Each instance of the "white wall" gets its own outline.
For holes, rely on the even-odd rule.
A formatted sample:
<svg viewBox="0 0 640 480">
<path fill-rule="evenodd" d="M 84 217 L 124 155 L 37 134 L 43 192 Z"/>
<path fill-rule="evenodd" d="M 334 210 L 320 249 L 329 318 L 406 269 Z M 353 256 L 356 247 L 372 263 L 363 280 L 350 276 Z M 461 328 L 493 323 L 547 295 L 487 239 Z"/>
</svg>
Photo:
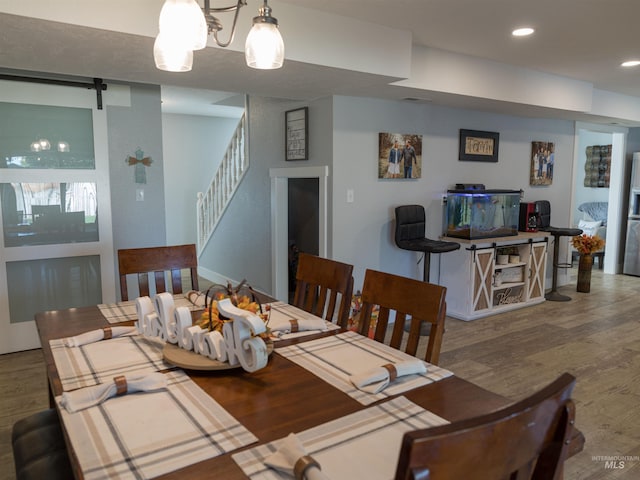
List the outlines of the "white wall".
<svg viewBox="0 0 640 480">
<path fill-rule="evenodd" d="M 372 268 L 415 278 L 422 279 L 422 266 L 417 264 L 420 255 L 398 249 L 393 241 L 394 209 L 398 205 L 415 203 L 424 205 L 427 213 L 427 236 L 437 238 L 442 232 L 442 212 L 441 199 L 447 189 L 457 183 L 484 183 L 487 188 L 524 189 L 524 201 L 547 199 L 552 203 L 552 221 L 559 226 L 569 223 L 574 139 L 573 122 L 554 120 L 520 118 L 481 112 L 402 102 L 350 97 L 334 97 L 333 112 L 334 139 L 333 143 L 334 161 L 332 175 L 334 194 L 332 233 L 334 258 L 354 264 L 355 289 L 362 287 L 365 268 Z M 377 178 L 378 132 L 412 133 L 423 134 L 423 178 L 414 180 L 381 180 Z M 459 132 L 460 128 L 500 132 L 499 163 L 463 162 L 458 160 Z M 556 144 L 556 161 L 553 184 L 545 187 L 529 187 L 531 141 L 550 141 Z M 437 281 L 438 258 L 432 258 L 432 281 Z M 354 203 L 346 203 L 346 189 L 354 189 Z M 566 242 L 559 251 L 566 254 Z"/>
<path fill-rule="evenodd" d="M 165 189 L 166 239 L 167 245 L 174 245 L 196 243 L 197 236 L 195 207 L 197 199 L 197 193 L 206 191 L 211 180 L 224 155 L 230 139 L 238 123 L 238 119 L 164 113 L 162 117 L 162 137 L 165 166 L 164 175 Z"/>
</svg>

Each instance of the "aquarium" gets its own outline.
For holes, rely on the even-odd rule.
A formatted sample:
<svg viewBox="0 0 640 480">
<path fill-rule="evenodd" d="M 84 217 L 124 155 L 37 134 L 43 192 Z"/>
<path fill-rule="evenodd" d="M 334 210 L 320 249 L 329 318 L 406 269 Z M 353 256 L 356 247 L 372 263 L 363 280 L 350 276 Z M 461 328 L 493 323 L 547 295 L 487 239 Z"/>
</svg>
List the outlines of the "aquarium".
<svg viewBox="0 0 640 480">
<path fill-rule="evenodd" d="M 447 194 L 446 213 L 446 236 L 468 239 L 489 238 L 507 236 L 513 236 L 518 235 L 520 192 L 511 190 L 449 190 Z"/>
</svg>

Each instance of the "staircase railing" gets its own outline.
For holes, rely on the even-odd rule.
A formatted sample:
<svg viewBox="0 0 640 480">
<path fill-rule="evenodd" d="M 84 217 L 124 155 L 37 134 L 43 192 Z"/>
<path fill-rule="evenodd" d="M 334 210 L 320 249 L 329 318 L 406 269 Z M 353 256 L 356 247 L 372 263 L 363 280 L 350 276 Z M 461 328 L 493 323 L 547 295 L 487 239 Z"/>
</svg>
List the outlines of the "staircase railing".
<svg viewBox="0 0 640 480">
<path fill-rule="evenodd" d="M 246 137 L 246 116 L 243 114 L 230 141 L 225 154 L 206 192 L 199 192 L 197 202 L 197 239 L 198 255 L 200 255 L 206 246 L 249 167 L 249 161 Z"/>
</svg>

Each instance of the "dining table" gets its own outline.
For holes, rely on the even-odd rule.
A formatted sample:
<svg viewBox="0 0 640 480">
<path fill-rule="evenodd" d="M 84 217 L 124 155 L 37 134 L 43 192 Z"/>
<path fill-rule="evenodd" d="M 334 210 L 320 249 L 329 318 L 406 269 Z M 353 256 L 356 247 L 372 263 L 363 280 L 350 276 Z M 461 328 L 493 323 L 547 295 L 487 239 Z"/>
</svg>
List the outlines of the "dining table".
<svg viewBox="0 0 640 480">
<path fill-rule="evenodd" d="M 292 433 L 296 433 L 334 422 L 386 401 L 380 400 L 367 405 L 316 375 L 287 355 L 281 353 L 292 347 L 336 335 L 341 331 L 337 329 L 286 340 L 277 341 L 265 367 L 253 372 L 238 368 L 211 370 L 183 370 L 190 379 L 255 437 L 255 441 L 234 450 L 163 473 L 156 478 L 181 479 L 221 478 L 227 480 L 248 478 L 232 455 L 281 439 Z M 489 413 L 511 404 L 513 400 L 487 390 L 458 376 L 453 374 L 401 393 L 407 400 L 441 418 L 451 422 Z M 55 344 L 57 340 L 108 326 L 134 325 L 134 319 L 124 319 L 120 322 L 105 315 L 105 310 L 97 305 L 36 313 L 35 319 L 44 357 L 48 379 L 51 405 L 61 411 L 60 398 L 65 389 L 56 362 Z M 81 479 L 88 477 L 82 469 L 67 430 L 67 426 L 62 415 L 69 454 L 75 477 Z M 569 456 L 582 451 L 584 438 L 577 429 L 571 441 Z M 368 455 L 354 451 L 354 461 L 366 461 Z M 196 308 L 192 313 L 195 320 L 200 313 Z"/>
</svg>

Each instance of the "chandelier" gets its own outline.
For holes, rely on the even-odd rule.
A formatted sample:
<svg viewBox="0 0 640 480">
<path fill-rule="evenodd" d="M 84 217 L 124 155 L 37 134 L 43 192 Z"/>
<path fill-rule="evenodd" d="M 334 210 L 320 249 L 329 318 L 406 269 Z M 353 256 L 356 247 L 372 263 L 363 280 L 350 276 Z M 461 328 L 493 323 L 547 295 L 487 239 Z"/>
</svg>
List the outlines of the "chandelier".
<svg viewBox="0 0 640 480">
<path fill-rule="evenodd" d="M 246 0 L 238 0 L 236 5 L 214 8 L 210 6 L 210 0 L 204 0 L 204 7 L 201 8 L 196 0 L 166 0 L 162 8 L 159 19 L 159 32 L 154 45 L 154 58 L 157 69 L 175 72 L 191 71 L 193 62 L 193 51 L 202 49 L 206 46 L 208 34 L 211 34 L 217 45 L 224 48 L 233 41 L 240 8 L 246 5 Z M 247 37 L 245 45 L 245 57 L 247 66 L 258 69 L 276 69 L 282 66 L 284 59 L 284 43 L 278 28 L 277 19 L 271 16 L 271 9 L 265 0 L 263 6 L 259 8 L 259 15 L 253 18 L 253 25 Z M 219 33 L 223 28 L 222 23 L 212 13 L 234 12 L 233 22 L 227 41 L 220 40 Z"/>
</svg>

